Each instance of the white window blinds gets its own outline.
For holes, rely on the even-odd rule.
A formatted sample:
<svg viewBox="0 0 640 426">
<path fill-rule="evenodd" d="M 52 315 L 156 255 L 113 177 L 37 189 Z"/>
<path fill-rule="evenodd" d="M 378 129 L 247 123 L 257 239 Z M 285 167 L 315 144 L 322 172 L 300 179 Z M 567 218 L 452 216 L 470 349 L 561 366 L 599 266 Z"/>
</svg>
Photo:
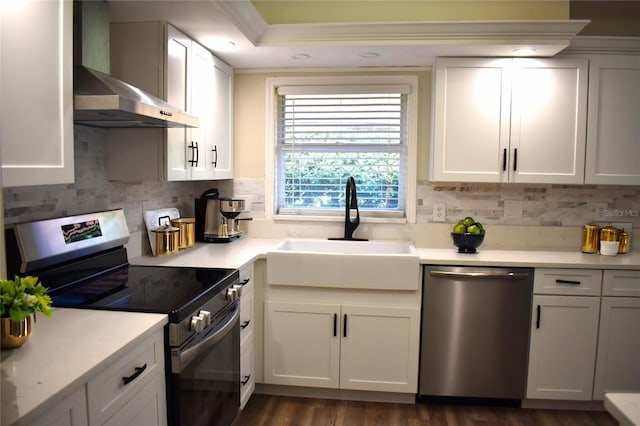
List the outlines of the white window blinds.
<svg viewBox="0 0 640 426">
<path fill-rule="evenodd" d="M 403 216 L 405 189 L 403 171 L 406 167 L 407 109 L 408 86 L 400 85 L 382 86 L 356 85 L 352 86 L 287 86 L 278 88 L 276 122 L 276 175 L 277 209 L 279 214 L 334 214 L 344 208 L 344 190 L 347 178 L 352 175 L 357 182 L 359 205 L 362 213 L 368 211 L 384 215 Z"/>
</svg>

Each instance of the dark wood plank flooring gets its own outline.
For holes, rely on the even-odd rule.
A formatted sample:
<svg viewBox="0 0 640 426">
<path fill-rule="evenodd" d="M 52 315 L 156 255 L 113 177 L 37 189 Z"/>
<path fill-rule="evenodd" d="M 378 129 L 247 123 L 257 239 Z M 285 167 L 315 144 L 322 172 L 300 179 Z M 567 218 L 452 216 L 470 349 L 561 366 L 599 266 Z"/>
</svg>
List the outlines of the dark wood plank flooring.
<svg viewBox="0 0 640 426">
<path fill-rule="evenodd" d="M 274 396 L 254 394 L 237 419 L 235 426 L 414 426 L 422 425 L 436 426 L 536 426 L 540 425 L 561 426 L 614 426 L 618 423 L 605 411 L 573 411 L 530 409 L 511 407 L 456 405 L 435 403 L 404 404 L 364 402 Z"/>
</svg>

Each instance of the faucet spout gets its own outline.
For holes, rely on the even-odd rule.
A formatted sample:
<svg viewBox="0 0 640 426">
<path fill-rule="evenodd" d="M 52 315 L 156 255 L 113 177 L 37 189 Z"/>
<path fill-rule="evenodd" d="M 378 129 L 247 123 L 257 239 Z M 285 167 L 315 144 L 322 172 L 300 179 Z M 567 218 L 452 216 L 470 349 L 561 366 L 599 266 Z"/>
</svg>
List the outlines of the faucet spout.
<svg viewBox="0 0 640 426">
<path fill-rule="evenodd" d="M 347 181 L 345 192 L 345 215 L 344 240 L 359 240 L 353 237 L 353 235 L 360 222 L 360 218 L 357 197 L 357 193 L 355 179 L 350 176 Z"/>
</svg>

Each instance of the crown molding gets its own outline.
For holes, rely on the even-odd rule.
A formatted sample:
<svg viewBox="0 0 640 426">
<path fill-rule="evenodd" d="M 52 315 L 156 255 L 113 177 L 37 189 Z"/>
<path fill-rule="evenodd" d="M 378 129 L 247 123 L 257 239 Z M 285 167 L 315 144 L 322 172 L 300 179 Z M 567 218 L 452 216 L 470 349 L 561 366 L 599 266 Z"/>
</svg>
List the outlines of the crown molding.
<svg viewBox="0 0 640 426">
<path fill-rule="evenodd" d="M 517 44 L 528 43 L 559 44 L 568 46 L 570 41 L 591 21 L 585 20 L 558 20 L 556 21 L 462 21 L 458 22 L 346 23 L 311 24 L 289 24 L 269 25 L 258 40 L 257 46 L 346 45 L 391 45 L 468 44 L 472 45 L 483 44 Z"/>
<path fill-rule="evenodd" d="M 629 54 L 631 55 L 640 54 L 640 37 L 614 37 L 592 36 L 578 36 L 571 41 L 570 46 L 562 53 L 605 54 Z"/>
<path fill-rule="evenodd" d="M 224 10 L 239 31 L 255 46 L 269 26 L 257 10 L 250 0 L 236 0 L 230 1 L 226 0 L 215 0 L 214 2 L 223 10 Z"/>
</svg>

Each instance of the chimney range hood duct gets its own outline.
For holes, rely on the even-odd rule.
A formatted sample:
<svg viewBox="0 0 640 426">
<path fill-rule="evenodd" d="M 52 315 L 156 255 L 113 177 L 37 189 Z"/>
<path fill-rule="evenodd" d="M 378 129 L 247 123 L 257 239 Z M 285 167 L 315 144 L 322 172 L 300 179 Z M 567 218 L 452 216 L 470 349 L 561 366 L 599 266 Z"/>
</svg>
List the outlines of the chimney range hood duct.
<svg viewBox="0 0 640 426">
<path fill-rule="evenodd" d="M 74 0 L 74 66 L 73 73 L 74 95 L 74 124 L 105 128 L 176 128 L 199 127 L 199 119 L 134 86 L 109 75 L 110 69 L 108 4 L 103 1 L 86 1 Z"/>
</svg>

